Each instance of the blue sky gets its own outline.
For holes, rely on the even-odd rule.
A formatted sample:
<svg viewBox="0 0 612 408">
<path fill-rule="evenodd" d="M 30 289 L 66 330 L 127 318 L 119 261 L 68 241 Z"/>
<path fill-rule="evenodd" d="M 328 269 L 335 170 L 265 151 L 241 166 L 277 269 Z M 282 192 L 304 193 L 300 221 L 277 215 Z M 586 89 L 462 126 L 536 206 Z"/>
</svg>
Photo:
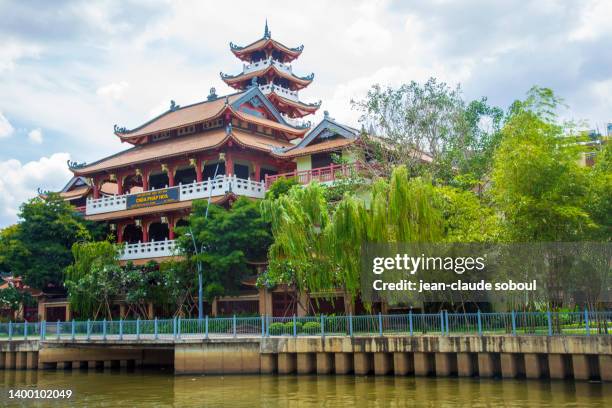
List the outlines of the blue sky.
<svg viewBox="0 0 612 408">
<path fill-rule="evenodd" d="M 218 2 L 198 1 L 0 1 L 0 211 L 0 228 L 15 222 L 19 204 L 36 193 L 36 188 L 60 189 L 70 177 L 65 160 L 91 161 L 125 148 L 112 133 L 114 123 L 131 128 L 168 108 L 171 98 L 184 105 L 204 99 L 213 85 L 221 95 L 230 91 L 219 78 L 219 71 L 237 73 L 242 64 L 230 54 L 228 43 L 247 44 L 261 37 L 266 17 L 274 38 L 290 46 L 305 45 L 303 56 L 292 64 L 297 74 L 316 73 L 314 83 L 300 95 L 305 102 L 323 101 L 321 112 L 328 109 L 335 118 L 357 127 L 358 113 L 350 109 L 350 98 L 361 98 L 373 83 L 396 85 L 412 80 L 425 81 L 430 75 L 450 84 L 461 84 L 466 99 L 488 96 L 490 102 L 504 108 L 535 84 L 551 87 L 565 99 L 570 108 L 562 114 L 568 119 L 585 120 L 593 127 L 603 128 L 612 118 L 612 27 L 612 2 L 600 1 L 400 1 L 310 1 L 306 2 L 244 1 Z"/>
</svg>

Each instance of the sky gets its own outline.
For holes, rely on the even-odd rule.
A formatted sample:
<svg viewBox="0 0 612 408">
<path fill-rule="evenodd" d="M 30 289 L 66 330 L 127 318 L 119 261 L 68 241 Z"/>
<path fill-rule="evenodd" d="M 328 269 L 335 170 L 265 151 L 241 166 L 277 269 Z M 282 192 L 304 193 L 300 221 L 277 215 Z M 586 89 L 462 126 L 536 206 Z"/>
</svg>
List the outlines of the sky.
<svg viewBox="0 0 612 408">
<path fill-rule="evenodd" d="M 486 96 L 491 104 L 505 108 L 534 85 L 550 87 L 570 106 L 562 115 L 567 119 L 588 121 L 590 127 L 602 129 L 612 120 L 612 25 L 612 2 L 603 0 L 475 1 L 426 0 L 422 1 L 251 1 L 45 1 L 0 1 L 0 199 L 0 229 L 17 221 L 19 205 L 41 190 L 60 190 L 71 177 L 66 161 L 90 162 L 129 147 L 113 135 L 113 124 L 133 128 L 168 109 L 172 99 L 182 106 L 204 100 L 213 86 L 221 96 L 232 91 L 220 80 L 219 71 L 234 74 L 242 70 L 242 63 L 229 52 L 229 41 L 244 46 L 262 37 L 267 18 L 273 38 L 291 47 L 304 44 L 304 53 L 292 66 L 299 76 L 315 72 L 314 82 L 299 95 L 305 102 L 324 102 L 313 122 L 318 121 L 325 109 L 337 120 L 358 128 L 359 113 L 351 108 L 350 99 L 361 99 L 373 84 L 395 86 L 412 81 L 423 82 L 432 76 L 451 85 L 461 84 L 466 101 Z"/>
</svg>

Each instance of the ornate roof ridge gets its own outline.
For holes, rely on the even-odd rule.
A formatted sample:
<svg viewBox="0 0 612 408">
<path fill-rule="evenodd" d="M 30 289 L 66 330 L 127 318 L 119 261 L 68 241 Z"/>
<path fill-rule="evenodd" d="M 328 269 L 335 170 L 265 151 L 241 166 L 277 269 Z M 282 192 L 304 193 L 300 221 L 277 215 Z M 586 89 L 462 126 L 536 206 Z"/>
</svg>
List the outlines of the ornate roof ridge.
<svg viewBox="0 0 612 408">
<path fill-rule="evenodd" d="M 239 78 L 242 76 L 248 77 L 259 76 L 253 74 L 264 74 L 273 69 L 281 76 L 285 77 L 289 76 L 301 81 L 307 81 L 312 82 L 315 76 L 314 72 L 308 75 L 304 76 L 299 76 L 293 73 L 286 73 L 279 69 L 273 64 L 269 64 L 271 65 L 264 66 L 259 70 L 246 73 L 243 72 L 235 75 L 225 73 L 220 70 L 220 76 L 222 80 L 231 80 Z"/>
<path fill-rule="evenodd" d="M 242 90 L 221 96 L 218 96 L 215 98 L 208 99 L 183 106 L 177 105 L 172 99 L 171 104 L 169 109 L 156 116 L 144 123 L 136 127 L 131 129 L 127 129 L 126 127 L 120 127 L 115 124 L 114 127 L 114 133 L 118 136 L 129 136 L 130 133 L 133 133 L 141 129 L 166 115 L 171 113 L 189 108 L 203 104 L 214 102 L 220 99 L 229 97 L 244 93 L 248 90 Z"/>
</svg>

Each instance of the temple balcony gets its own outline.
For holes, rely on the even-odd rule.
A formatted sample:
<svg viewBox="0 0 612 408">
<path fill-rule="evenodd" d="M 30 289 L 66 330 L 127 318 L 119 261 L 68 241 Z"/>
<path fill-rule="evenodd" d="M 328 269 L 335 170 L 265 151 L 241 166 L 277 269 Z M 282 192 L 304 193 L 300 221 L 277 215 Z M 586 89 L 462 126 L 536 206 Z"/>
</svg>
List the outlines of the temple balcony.
<svg viewBox="0 0 612 408">
<path fill-rule="evenodd" d="M 292 75 L 292 69 L 291 65 L 281 63 L 281 62 L 276 60 L 269 57 L 270 58 L 247 64 L 243 64 L 243 74 L 247 74 L 253 72 L 259 71 L 263 69 L 267 68 L 272 65 L 279 69 L 279 70 L 287 73 Z"/>
<path fill-rule="evenodd" d="M 88 198 L 86 205 L 85 214 L 91 215 L 126 210 L 130 208 L 129 202 L 137 201 L 138 198 L 156 191 L 172 192 L 176 197 L 175 201 L 188 201 L 196 199 L 206 199 L 209 197 L 222 196 L 228 193 L 254 198 L 263 198 L 265 194 L 264 182 L 259 182 L 252 180 L 239 178 L 234 175 L 219 175 L 217 178 L 204 181 L 187 184 L 182 184 L 172 187 L 156 190 L 148 190 L 141 193 L 134 194 L 114 195 L 105 196 L 97 199 Z M 154 206 L 166 203 L 161 201 L 157 205 L 154 200 L 145 206 Z"/>
<path fill-rule="evenodd" d="M 285 173 L 274 175 L 266 175 L 265 180 L 265 186 L 266 190 L 269 189 L 272 184 L 280 178 L 295 179 L 300 185 L 306 185 L 312 181 L 316 181 L 322 184 L 332 184 L 344 178 L 351 176 L 354 172 L 358 171 L 358 163 L 352 163 L 348 164 L 333 164 L 326 166 L 317 168 L 302 170 L 296 170 L 292 172 Z"/>
<path fill-rule="evenodd" d="M 122 248 L 119 259 L 123 261 L 154 258 L 168 257 L 177 255 L 177 248 L 175 240 L 166 240 L 161 241 L 141 242 L 130 244 L 125 244 Z"/>
<path fill-rule="evenodd" d="M 265 85 L 260 85 L 259 87 L 262 92 L 267 95 L 273 92 L 282 97 L 299 103 L 298 93 L 297 91 L 293 91 L 283 87 L 277 85 L 271 84 L 267 84 Z"/>
</svg>

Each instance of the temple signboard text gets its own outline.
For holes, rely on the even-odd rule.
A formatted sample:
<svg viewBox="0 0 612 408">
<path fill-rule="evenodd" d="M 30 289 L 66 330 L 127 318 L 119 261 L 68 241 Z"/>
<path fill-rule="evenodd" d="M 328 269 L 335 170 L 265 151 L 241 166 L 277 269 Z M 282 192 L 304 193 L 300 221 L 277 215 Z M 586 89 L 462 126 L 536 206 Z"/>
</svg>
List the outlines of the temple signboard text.
<svg viewBox="0 0 612 408">
<path fill-rule="evenodd" d="M 133 209 L 158 205 L 172 203 L 180 201 L 180 191 L 179 187 L 172 187 L 158 190 L 154 190 L 127 196 L 127 209 Z"/>
</svg>

